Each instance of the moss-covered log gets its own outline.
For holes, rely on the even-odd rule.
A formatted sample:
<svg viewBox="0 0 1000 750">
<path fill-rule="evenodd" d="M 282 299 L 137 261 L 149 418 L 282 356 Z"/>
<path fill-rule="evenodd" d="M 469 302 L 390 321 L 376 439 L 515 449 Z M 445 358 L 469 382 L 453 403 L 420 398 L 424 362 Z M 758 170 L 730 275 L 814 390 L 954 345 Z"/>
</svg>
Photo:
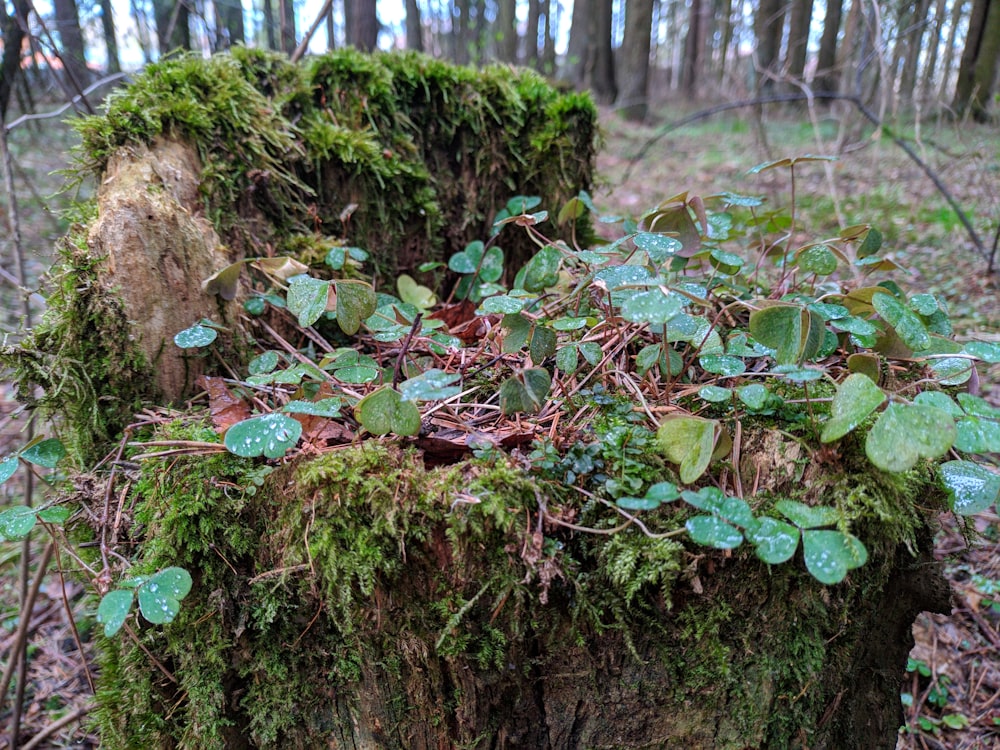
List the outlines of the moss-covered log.
<svg viewBox="0 0 1000 750">
<path fill-rule="evenodd" d="M 673 539 L 650 539 L 635 527 L 610 535 L 580 533 L 553 523 L 571 490 L 541 484 L 502 457 L 427 470 L 418 453 L 371 443 L 277 469 L 261 483 L 265 465 L 219 456 L 146 463 L 132 494 L 139 572 L 180 564 L 195 573 L 195 588 L 173 625 L 141 630 L 141 646 L 121 637 L 105 643 L 100 695 L 102 736 L 106 747 L 575 748 L 892 748 L 901 718 L 899 689 L 916 612 L 948 606 L 947 588 L 928 559 L 908 547 L 926 548 L 929 530 L 910 509 L 916 501 L 933 501 L 929 476 L 837 475 L 851 466 L 832 467 L 810 486 L 831 495 L 858 523 L 873 559 L 837 587 L 823 587 L 798 564 L 770 568 L 750 555 L 693 554 Z M 770 458 L 791 445 L 771 438 L 766 453 L 751 456 L 774 479 L 786 464 Z M 786 474 L 773 491 L 806 499 L 799 477 Z M 210 439 L 212 432 L 172 427 L 167 435 Z M 597 523 L 601 512 L 592 509 L 576 522 Z M 655 523 L 680 511 L 665 509 L 646 520 Z"/>
</svg>

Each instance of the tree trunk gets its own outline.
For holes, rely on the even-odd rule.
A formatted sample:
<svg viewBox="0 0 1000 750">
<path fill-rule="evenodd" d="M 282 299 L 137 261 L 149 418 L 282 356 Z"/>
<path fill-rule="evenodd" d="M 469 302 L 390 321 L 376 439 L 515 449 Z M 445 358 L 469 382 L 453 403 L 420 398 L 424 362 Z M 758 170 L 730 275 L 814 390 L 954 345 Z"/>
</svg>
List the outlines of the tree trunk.
<svg viewBox="0 0 1000 750">
<path fill-rule="evenodd" d="M 278 0 L 278 5 L 280 20 L 280 38 L 281 48 L 285 53 L 290 54 L 294 51 L 297 45 L 297 39 L 296 22 L 294 0 Z M 345 16 L 346 14 L 346 3 L 345 5 Z"/>
<path fill-rule="evenodd" d="M 522 64 L 530 67 L 537 68 L 539 64 L 539 38 L 542 10 L 542 0 L 529 0 L 527 23 L 525 30 L 523 52 L 521 59 Z"/>
<path fill-rule="evenodd" d="M 917 93 L 917 77 L 919 65 L 920 53 L 925 48 L 924 41 L 928 27 L 927 16 L 930 0 L 917 0 L 915 11 L 908 34 L 906 52 L 903 61 L 900 77 L 900 96 L 907 100 L 905 104 L 912 109 Z"/>
<path fill-rule="evenodd" d="M 117 73 L 121 71 L 119 53 L 116 35 L 116 30 L 113 11 L 113 6 L 111 0 L 100 0 L 101 18 L 103 37 L 106 46 L 107 62 L 107 73 L 112 74 Z"/>
<path fill-rule="evenodd" d="M 424 51 L 421 14 L 418 0 L 406 0 L 405 4 L 406 20 L 406 45 L 407 49 L 420 52 Z"/>
<path fill-rule="evenodd" d="M 458 65 L 467 65 L 470 61 L 470 55 L 473 42 L 471 12 L 473 0 L 454 0 L 455 14 L 453 18 L 454 60 Z"/>
<path fill-rule="evenodd" d="M 697 95 L 697 89 L 703 70 L 705 62 L 705 48 L 710 9 L 709 0 L 691 0 L 687 34 L 685 38 L 681 86 L 687 97 L 694 99 Z"/>
<path fill-rule="evenodd" d="M 553 11 L 554 7 L 561 9 L 561 4 L 552 0 L 542 0 L 544 4 L 544 38 L 540 68 L 545 75 L 554 77 L 556 72 L 556 58 L 555 35 L 559 25 L 558 22 L 559 10 Z M 552 20 L 555 12 L 556 19 Z"/>
<path fill-rule="evenodd" d="M 14 15 L 8 15 L 5 3 L 0 11 L 0 30 L 2 30 L 3 54 L 0 64 L 0 119 L 5 119 L 11 96 L 13 92 L 16 79 L 21 70 L 21 58 L 24 40 L 24 27 L 32 6 L 27 0 L 16 0 L 14 7 L 15 11 Z"/>
<path fill-rule="evenodd" d="M 67 75 L 70 79 L 68 89 L 72 91 L 79 92 L 90 83 L 90 72 L 87 66 L 85 45 L 80 25 L 79 16 L 76 0 L 53 0 L 55 19 L 61 45 L 60 53 Z"/>
<path fill-rule="evenodd" d="M 719 60 L 718 79 L 720 83 L 724 83 L 726 78 L 728 60 L 733 39 L 734 26 L 733 21 L 733 0 L 723 0 L 721 5 L 720 18 L 720 25 Z"/>
<path fill-rule="evenodd" d="M 817 61 L 817 70 L 813 83 L 814 90 L 821 92 L 839 92 L 839 71 L 837 67 L 837 42 L 841 23 L 843 0 L 827 0 L 826 5 L 824 24 Z"/>
<path fill-rule="evenodd" d="M 190 50 L 189 11 L 187 5 L 181 0 L 153 0 L 153 4 L 159 49 L 160 58 L 177 49 Z"/>
<path fill-rule="evenodd" d="M 990 118 L 989 105 L 997 70 L 997 60 L 1000 55 L 1000 0 L 976 0 L 969 23 L 969 29 L 965 47 L 961 60 L 953 108 L 959 116 L 969 113 L 976 121 L 987 122 Z"/>
<path fill-rule="evenodd" d="M 944 67 L 937 92 L 938 100 L 943 101 L 950 90 L 950 81 L 954 65 L 957 30 L 960 24 L 964 2 L 957 0 L 953 0 L 948 38 L 945 47 Z"/>
<path fill-rule="evenodd" d="M 518 41 L 516 23 L 516 0 L 497 0 L 497 16 L 492 28 L 492 45 L 495 58 L 502 62 L 513 64 L 517 62 L 517 51 Z"/>
<path fill-rule="evenodd" d="M 278 22 L 274 10 L 274 0 L 263 0 L 263 23 L 265 35 L 266 48 L 272 50 L 278 50 L 277 41 L 277 36 L 275 31 L 278 26 Z"/>
<path fill-rule="evenodd" d="M 345 14 L 345 36 L 347 44 L 365 52 L 374 50 L 377 45 L 379 23 L 377 15 L 376 0 L 345 0 L 344 6 Z M 289 4 L 292 0 L 286 0 Z"/>
<path fill-rule="evenodd" d="M 622 84 L 618 98 L 618 103 L 621 114 L 627 119 L 640 122 L 645 119 L 648 109 L 648 87 L 651 34 L 654 0 L 628 0 L 626 4 L 625 28 L 621 56 Z"/>
<path fill-rule="evenodd" d="M 933 22 L 929 31 L 927 45 L 929 52 L 929 58 L 924 68 L 921 80 L 919 99 L 921 105 L 925 107 L 931 104 L 931 91 L 937 70 L 941 44 L 941 33 L 946 11 L 946 0 L 936 0 Z"/>
<path fill-rule="evenodd" d="M 241 3 L 228 0 L 214 2 L 216 15 L 217 37 L 217 49 L 227 49 L 236 44 L 244 44 L 246 40 L 243 10 Z"/>
<path fill-rule="evenodd" d="M 782 0 L 761 0 L 755 16 L 756 56 L 757 73 L 759 82 L 758 90 L 763 93 L 771 91 L 774 87 L 774 80 L 778 73 L 777 67 L 784 23 L 785 7 Z"/>
<path fill-rule="evenodd" d="M 804 83 L 805 75 L 805 66 L 808 49 L 810 24 L 812 20 L 813 6 L 813 0 L 792 0 L 789 27 L 789 36 L 787 52 L 787 71 L 790 78 L 789 90 L 797 93 L 801 89 L 792 82 Z"/>
<path fill-rule="evenodd" d="M 589 70 L 589 84 L 595 98 L 601 104 L 612 104 L 617 96 L 617 88 L 614 57 L 612 46 L 613 0 L 592 0 L 595 11 L 594 37 L 591 41 L 592 54 L 588 57 L 593 67 Z"/>
<path fill-rule="evenodd" d="M 590 42 L 595 33 L 596 25 L 596 0 L 574 0 L 573 9 L 566 59 L 560 76 L 578 89 L 584 87 L 587 76 L 586 72 L 590 64 Z"/>
</svg>

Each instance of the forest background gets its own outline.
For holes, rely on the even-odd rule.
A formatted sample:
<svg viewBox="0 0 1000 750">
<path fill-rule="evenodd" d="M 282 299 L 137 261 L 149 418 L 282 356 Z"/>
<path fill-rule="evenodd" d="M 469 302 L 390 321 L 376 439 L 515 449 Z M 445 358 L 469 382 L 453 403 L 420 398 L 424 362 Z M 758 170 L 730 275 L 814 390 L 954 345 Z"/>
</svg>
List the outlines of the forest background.
<svg viewBox="0 0 1000 750">
<path fill-rule="evenodd" d="M 374 0 L 129 0 L 3 1 L 0 5 L 0 129 L 8 179 L 0 196 L 5 231 L 0 243 L 0 318 L 7 337 L 44 311 L 44 271 L 67 224 L 65 210 L 75 196 L 57 195 L 75 138 L 65 118 L 97 111 L 104 96 L 140 66 L 184 49 L 206 56 L 238 43 L 284 51 L 293 58 L 345 45 L 366 49 L 415 49 L 462 64 L 502 63 L 530 66 L 567 86 L 590 90 L 602 109 L 606 132 L 597 205 L 610 211 L 639 213 L 674 192 L 764 191 L 781 206 L 787 186 L 749 180 L 745 171 L 759 161 L 815 151 L 839 156 L 837 166 L 818 166 L 804 179 L 798 201 L 818 232 L 869 220 L 881 224 L 903 279 L 918 277 L 927 290 L 947 296 L 959 335 L 1000 341 L 996 277 L 1000 203 L 1000 141 L 995 124 L 1000 36 L 1000 0 L 576 0 L 412 0 L 378 3 Z M 996 553 L 1000 529 L 994 512 L 978 518 L 973 545 L 945 518 L 937 553 L 946 560 L 956 597 L 953 617 L 925 616 L 918 622 L 899 748 L 995 748 L 1000 724 L 1000 566 Z M 81 586 L 49 583 L 33 614 L 31 654 L 2 697 L 0 728 L 36 738 L 20 746 L 4 731 L 0 747 L 91 746 L 84 719 L 90 703 L 82 662 L 69 637 L 61 599 L 83 602 Z M 9 665 L 20 600 L 38 555 L 8 542 L 0 550 L 0 657 Z M 23 425 L 6 385 L 0 382 L 0 456 L 24 442 Z M 998 404 L 996 367 L 983 392 Z M 0 505 L 18 501 L 19 487 L 8 483 Z"/>
</svg>

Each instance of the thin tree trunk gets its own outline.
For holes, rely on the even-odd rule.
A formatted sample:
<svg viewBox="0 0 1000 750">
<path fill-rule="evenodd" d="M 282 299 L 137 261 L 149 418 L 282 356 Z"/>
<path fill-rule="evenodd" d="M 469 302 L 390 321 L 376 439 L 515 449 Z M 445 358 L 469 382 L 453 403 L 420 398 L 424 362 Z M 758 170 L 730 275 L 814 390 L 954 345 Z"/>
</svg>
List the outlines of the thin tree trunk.
<svg viewBox="0 0 1000 750">
<path fill-rule="evenodd" d="M 813 0 L 795 0 L 792 4 L 789 25 L 789 37 L 787 55 L 787 71 L 792 81 L 789 88 L 794 91 L 799 91 L 798 87 L 794 85 L 793 81 L 804 81 L 805 64 L 808 50 L 809 33 L 813 9 Z"/>
<path fill-rule="evenodd" d="M 116 35 L 116 30 L 113 13 L 113 9 L 111 0 L 100 0 L 102 31 L 106 47 L 107 63 L 107 73 L 112 74 L 120 72 L 120 59 Z"/>
<path fill-rule="evenodd" d="M 595 32 L 592 41 L 593 55 L 591 59 L 593 64 L 590 70 L 590 86 L 596 100 L 602 104 L 612 104 L 617 96 L 617 90 L 614 59 L 612 47 L 613 0 L 595 0 Z"/>
<path fill-rule="evenodd" d="M 537 68 L 539 60 L 539 47 L 538 42 L 542 9 L 540 0 L 528 0 L 528 14 L 524 37 L 524 49 L 521 59 L 523 64 L 527 66 Z"/>
<path fill-rule="evenodd" d="M 175 49 L 190 50 L 189 10 L 182 0 L 153 0 L 154 11 L 160 58 Z"/>
<path fill-rule="evenodd" d="M 494 44 L 495 56 L 500 62 L 515 63 L 517 58 L 516 0 L 497 0 L 497 15 L 492 36 Z"/>
<path fill-rule="evenodd" d="M 814 78 L 813 87 L 815 91 L 830 92 L 839 92 L 839 71 L 836 66 L 837 44 L 842 15 L 843 0 L 827 0 L 823 31 L 821 39 L 817 62 L 817 72 Z"/>
<path fill-rule="evenodd" d="M 332 50 L 336 48 L 336 34 L 334 12 L 334 7 L 332 2 L 326 14 L 325 22 L 327 37 L 327 50 Z"/>
<path fill-rule="evenodd" d="M 907 36 L 907 46 L 900 77 L 900 97 L 908 101 L 909 109 L 913 106 L 917 91 L 916 83 L 919 65 L 919 59 L 928 25 L 926 18 L 929 6 L 929 0 L 917 0 L 915 10 Z"/>
<path fill-rule="evenodd" d="M 263 22 L 267 49 L 274 50 L 278 50 L 277 41 L 277 36 L 275 33 L 277 23 L 274 11 L 273 0 L 263 0 Z"/>
<path fill-rule="evenodd" d="M 976 85 L 975 70 L 982 45 L 991 0 L 974 0 L 968 26 L 968 31 L 961 59 L 953 106 L 960 117 L 964 114 L 975 96 L 980 95 L 974 90 Z"/>
<path fill-rule="evenodd" d="M 237 0 L 215 0 L 214 6 L 216 14 L 218 47 L 222 49 L 227 49 L 233 45 L 245 43 L 245 28 L 242 4 Z"/>
<path fill-rule="evenodd" d="M 733 0 L 722 0 L 722 4 L 720 12 L 720 33 L 719 62 L 718 79 L 720 83 L 724 83 L 727 70 L 727 60 L 732 43 L 733 35 Z"/>
<path fill-rule="evenodd" d="M 755 32 L 757 44 L 756 51 L 756 64 L 759 69 L 760 83 L 758 88 L 762 93 L 772 90 L 774 86 L 774 78 L 777 73 L 777 65 L 784 22 L 785 9 L 782 0 L 760 0 L 755 17 Z"/>
<path fill-rule="evenodd" d="M 560 3 L 553 3 L 553 0 L 542 0 L 544 13 L 544 38 L 541 61 L 539 68 L 544 74 L 551 76 L 555 74 L 556 66 L 555 33 L 559 26 L 559 16 L 562 7 Z M 557 15 L 553 23 L 553 14 Z"/>
<path fill-rule="evenodd" d="M 418 0 L 405 0 L 406 24 L 406 43 L 407 49 L 420 52 L 424 51 L 424 47 L 422 37 L 422 26 L 420 10 Z"/>
<path fill-rule="evenodd" d="M 997 62 L 1000 55 L 1000 0 L 994 0 L 990 3 L 982 40 L 973 74 L 974 83 L 971 104 L 972 115 L 977 121 L 986 122 L 992 118 L 989 108 L 997 75 Z"/>
<path fill-rule="evenodd" d="M 378 21 L 376 4 L 375 0 L 345 0 L 344 4 L 345 16 L 345 33 L 346 43 L 366 52 L 374 50 L 377 45 L 378 29 Z M 290 4 L 291 0 L 284 0 Z"/>
<path fill-rule="evenodd" d="M 566 59 L 561 77 L 575 87 L 580 88 L 584 87 L 587 76 L 586 72 L 590 62 L 590 41 L 593 36 L 596 25 L 596 0 L 574 0 L 572 16 Z"/>
<path fill-rule="evenodd" d="M 923 106 L 930 104 L 931 89 L 937 68 L 937 64 L 941 45 L 941 34 L 946 8 L 946 0 L 937 0 L 932 24 L 928 36 L 927 46 L 929 50 L 929 57 L 924 69 L 921 81 L 919 100 Z"/>
<path fill-rule="evenodd" d="M 14 87 L 15 81 L 21 70 L 21 59 L 24 37 L 23 20 L 28 18 L 30 7 L 28 0 L 16 0 L 14 6 L 16 15 L 8 15 L 6 5 L 0 11 L 0 27 L 2 27 L 3 55 L 0 65 L 0 118 L 5 117 Z"/>
<path fill-rule="evenodd" d="M 937 92 L 937 99 L 944 101 L 946 97 L 954 65 L 957 29 L 959 25 L 964 4 L 964 0 L 953 0 L 948 38 L 945 47 L 945 60 L 942 75 Z"/>
<path fill-rule="evenodd" d="M 297 45 L 297 38 L 295 12 L 293 0 L 279 0 L 281 49 L 288 54 L 293 53 Z"/>
<path fill-rule="evenodd" d="M 704 64 L 705 51 L 708 21 L 708 15 L 711 9 L 708 0 L 691 0 L 689 14 L 688 31 L 685 39 L 681 86 L 686 95 L 690 98 L 694 98 L 697 93 L 697 87 L 700 81 Z"/>
<path fill-rule="evenodd" d="M 54 0 L 53 4 L 56 26 L 59 36 L 61 48 L 60 53 L 67 72 L 72 78 L 70 85 L 73 89 L 86 87 L 90 79 L 90 73 L 87 65 L 85 48 L 76 0 Z"/>
<path fill-rule="evenodd" d="M 622 84 L 618 98 L 621 114 L 627 119 L 635 121 L 644 121 L 648 111 L 648 83 L 651 35 L 654 0 L 627 0 L 625 8 L 625 23 L 623 43 L 621 51 L 622 73 Z"/>
</svg>

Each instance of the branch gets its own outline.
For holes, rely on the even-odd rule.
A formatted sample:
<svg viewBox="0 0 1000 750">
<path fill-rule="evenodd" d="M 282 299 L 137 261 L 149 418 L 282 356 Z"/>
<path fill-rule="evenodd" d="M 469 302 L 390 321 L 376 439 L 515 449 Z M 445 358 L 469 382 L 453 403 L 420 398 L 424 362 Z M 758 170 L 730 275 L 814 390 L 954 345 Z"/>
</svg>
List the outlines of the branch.
<svg viewBox="0 0 1000 750">
<path fill-rule="evenodd" d="M 290 61 L 293 63 L 297 62 L 304 54 L 311 39 L 324 19 L 330 11 L 334 0 L 325 0 L 324 4 L 317 15 L 313 23 L 290 57 Z"/>
<path fill-rule="evenodd" d="M 121 72 L 103 78 L 90 85 L 80 93 L 60 107 L 49 112 L 38 114 L 24 114 L 5 126 L 5 131 L 10 132 L 15 128 L 29 121 L 48 119 L 58 117 L 71 108 L 83 102 L 84 98 L 100 87 L 130 77 L 131 73 Z"/>
<path fill-rule="evenodd" d="M 901 138 L 884 126 L 882 120 L 864 104 L 858 96 L 831 92 L 814 92 L 809 95 L 803 94 L 783 94 L 725 103 L 700 111 L 680 120 L 663 126 L 653 137 L 649 139 L 630 161 L 621 182 L 627 181 L 635 167 L 658 141 L 676 129 L 726 111 L 773 103 L 780 103 L 804 101 L 811 98 L 816 99 L 844 101 L 851 103 L 862 115 L 877 127 L 886 131 L 894 143 L 901 149 L 918 165 L 955 212 L 980 256 L 988 262 L 987 272 L 992 273 L 996 270 L 994 264 L 995 252 L 988 252 L 968 217 L 934 170 Z"/>
</svg>

